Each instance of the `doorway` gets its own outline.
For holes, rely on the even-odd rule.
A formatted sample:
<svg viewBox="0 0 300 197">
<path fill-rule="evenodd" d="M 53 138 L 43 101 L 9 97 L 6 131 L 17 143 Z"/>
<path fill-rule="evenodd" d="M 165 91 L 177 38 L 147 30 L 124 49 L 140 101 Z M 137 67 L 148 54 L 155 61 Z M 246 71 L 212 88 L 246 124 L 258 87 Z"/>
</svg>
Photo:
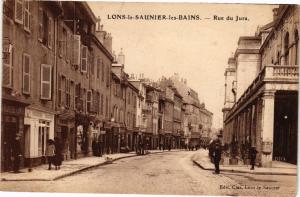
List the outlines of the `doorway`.
<svg viewBox="0 0 300 197">
<path fill-rule="evenodd" d="M 273 150 L 274 148 L 273 156 L 273 160 L 281 161 L 290 163 L 297 164 L 297 134 L 298 126 L 297 122 L 298 118 L 298 96 L 297 92 L 280 91 L 275 94 L 275 99 L 274 122 L 274 141 Z"/>
</svg>

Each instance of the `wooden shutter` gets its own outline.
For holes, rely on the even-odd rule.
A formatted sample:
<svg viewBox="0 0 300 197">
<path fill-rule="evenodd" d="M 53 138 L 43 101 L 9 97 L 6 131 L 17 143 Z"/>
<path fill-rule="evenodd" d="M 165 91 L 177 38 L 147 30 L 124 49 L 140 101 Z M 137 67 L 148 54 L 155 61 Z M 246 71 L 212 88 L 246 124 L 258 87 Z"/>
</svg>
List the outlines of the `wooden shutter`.
<svg viewBox="0 0 300 197">
<path fill-rule="evenodd" d="M 51 65 L 41 64 L 41 99 L 47 100 L 51 100 L 51 85 L 52 71 L 52 67 Z"/>
<path fill-rule="evenodd" d="M 30 32 L 31 20 L 31 7 L 30 7 L 31 5 L 29 1 L 27 0 L 25 0 L 24 5 L 24 30 L 28 31 L 29 32 Z"/>
<path fill-rule="evenodd" d="M 12 87 L 13 79 L 13 73 L 12 56 L 12 49 L 11 45 L 7 44 L 8 45 L 3 45 L 3 63 L 2 78 L 3 86 L 11 88 Z"/>
<path fill-rule="evenodd" d="M 73 44 L 72 49 L 73 47 L 72 56 L 72 64 L 74 65 L 78 65 L 79 67 L 80 63 L 81 51 L 80 45 L 81 47 L 80 41 L 81 43 L 80 39 L 80 35 L 73 35 Z"/>
<path fill-rule="evenodd" d="M 47 43 L 49 48 L 51 49 L 52 47 L 53 39 L 52 41 L 53 33 L 53 20 L 49 15 L 48 18 L 48 43 Z"/>
<path fill-rule="evenodd" d="M 23 83 L 22 90 L 23 88 L 23 93 L 28 94 L 30 94 L 30 68 L 31 60 L 29 55 L 27 54 L 23 54 Z"/>
<path fill-rule="evenodd" d="M 90 112 L 91 112 L 92 106 L 92 92 L 93 91 L 89 90 L 87 92 L 87 111 Z"/>
<path fill-rule="evenodd" d="M 81 61 L 81 72 L 87 72 L 88 56 L 88 50 L 86 46 L 82 46 Z"/>
<path fill-rule="evenodd" d="M 24 1 L 22 0 L 15 0 L 15 11 L 14 15 L 15 21 L 16 23 L 23 24 L 23 17 L 24 5 Z"/>
<path fill-rule="evenodd" d="M 44 32 L 43 17 L 43 9 L 40 5 L 39 7 L 38 14 L 38 40 L 41 42 L 43 42 Z"/>
</svg>

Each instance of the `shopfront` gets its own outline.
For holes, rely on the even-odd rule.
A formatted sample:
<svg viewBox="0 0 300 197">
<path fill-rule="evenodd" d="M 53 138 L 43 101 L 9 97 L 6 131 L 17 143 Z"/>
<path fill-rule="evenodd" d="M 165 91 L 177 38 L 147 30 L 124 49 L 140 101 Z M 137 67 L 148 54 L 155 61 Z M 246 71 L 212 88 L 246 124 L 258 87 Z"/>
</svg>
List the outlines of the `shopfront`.
<svg viewBox="0 0 300 197">
<path fill-rule="evenodd" d="M 29 107 L 25 109 L 24 127 L 25 150 L 24 154 L 25 160 L 25 166 L 34 166 L 46 163 L 46 153 L 47 141 L 50 139 L 54 139 L 54 113 L 39 110 L 41 109 L 30 108 Z"/>
<path fill-rule="evenodd" d="M 21 137 L 20 141 L 21 145 L 21 154 L 24 155 L 25 147 L 28 146 L 25 142 L 24 131 L 24 118 L 25 108 L 28 104 L 24 102 L 14 101 L 10 100 L 2 99 L 2 109 L 1 132 L 1 171 L 8 171 L 12 170 L 13 165 L 12 161 L 13 145 L 13 141 L 17 133 Z M 21 160 L 21 165 L 19 166 L 23 167 L 24 165 L 24 157 L 22 157 Z"/>
</svg>

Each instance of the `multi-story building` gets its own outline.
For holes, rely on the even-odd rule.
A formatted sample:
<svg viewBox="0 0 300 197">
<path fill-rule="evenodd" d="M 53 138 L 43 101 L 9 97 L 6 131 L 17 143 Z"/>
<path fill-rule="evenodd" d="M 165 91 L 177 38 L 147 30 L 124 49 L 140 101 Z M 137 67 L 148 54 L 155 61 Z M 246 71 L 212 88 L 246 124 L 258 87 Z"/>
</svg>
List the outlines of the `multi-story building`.
<svg viewBox="0 0 300 197">
<path fill-rule="evenodd" d="M 4 2 L 3 33 L 3 47 L 4 51 L 3 68 L 3 94 L 2 139 L 2 171 L 10 170 L 11 163 L 10 156 L 12 147 L 10 143 L 16 134 L 21 135 L 22 152 L 23 157 L 21 166 L 37 165 L 45 161 L 45 152 L 47 144 L 47 140 L 56 137 L 60 138 L 64 155 L 66 159 L 88 154 L 91 152 L 91 141 L 93 137 L 97 138 L 105 122 L 109 122 L 110 114 L 110 73 L 112 59 L 111 50 L 111 36 L 104 31 L 99 23 L 96 30 L 96 19 L 86 2 L 70 2 L 48 1 L 33 2 L 16 0 Z"/>
<path fill-rule="evenodd" d="M 63 15 L 60 16 L 57 24 L 57 69 L 56 73 L 57 77 L 56 102 L 56 114 L 55 135 L 61 139 L 65 158 L 72 158 L 91 152 L 91 146 L 93 138 L 98 139 L 100 134 L 100 130 L 105 122 L 110 118 L 109 104 L 110 98 L 110 72 L 112 60 L 111 49 L 111 38 L 109 34 L 104 31 L 102 26 L 85 2 L 62 2 Z M 74 12 L 76 17 L 74 19 Z"/>
<path fill-rule="evenodd" d="M 55 26 L 59 16 L 62 12 L 62 8 L 60 2 L 40 2 L 16 1 L 5 1 L 3 5 L 3 63 L 2 100 L 1 157 L 1 170 L 6 171 L 11 170 L 12 164 L 12 142 L 16 135 L 21 135 L 21 146 L 23 158 L 21 160 L 21 166 L 28 166 L 30 163 L 34 165 L 42 162 L 48 139 L 54 137 L 55 95 L 53 92 L 56 88 L 54 81 L 56 80 L 55 74 L 56 72 L 56 43 Z"/>
<path fill-rule="evenodd" d="M 174 148 L 180 148 L 182 144 L 180 140 L 184 138 L 182 127 L 182 114 L 183 98 L 178 92 L 175 87 L 174 89 L 173 87 L 174 97 L 174 104 L 173 123 L 173 138 L 174 138 L 172 146 Z"/>
<path fill-rule="evenodd" d="M 230 92 L 228 87 L 226 91 L 224 117 L 224 142 L 231 145 L 231 151 L 233 156 L 237 155 L 246 160 L 249 147 L 252 146 L 256 148 L 258 152 L 256 159 L 256 163 L 261 166 L 267 167 L 272 166 L 272 161 L 277 160 L 297 164 L 297 126 L 298 115 L 297 111 L 298 107 L 298 66 L 299 60 L 298 56 L 299 28 L 299 8 L 295 5 L 281 5 L 273 10 L 274 17 L 272 22 L 264 26 L 260 27 L 254 37 L 240 37 L 238 44 L 238 48 L 234 56 L 230 59 L 228 68 L 233 68 L 226 70 L 226 76 L 233 75 L 237 79 L 232 91 L 234 95 L 229 96 Z M 227 85 L 232 83 L 233 79 L 227 79 Z M 232 100 L 236 101 L 231 108 Z"/>
</svg>

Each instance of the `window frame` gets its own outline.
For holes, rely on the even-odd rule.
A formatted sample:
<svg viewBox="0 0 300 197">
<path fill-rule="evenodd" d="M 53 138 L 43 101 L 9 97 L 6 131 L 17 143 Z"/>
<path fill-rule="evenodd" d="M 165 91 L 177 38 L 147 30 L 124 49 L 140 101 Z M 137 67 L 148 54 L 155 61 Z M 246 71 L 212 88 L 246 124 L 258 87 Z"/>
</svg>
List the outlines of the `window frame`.
<svg viewBox="0 0 300 197">
<path fill-rule="evenodd" d="M 25 94 L 30 95 L 31 87 L 30 73 L 31 57 L 29 54 L 25 53 L 23 53 L 22 66 L 22 93 Z M 29 70 L 27 74 L 25 71 L 25 58 L 28 58 L 29 65 L 28 66 L 28 70 Z M 24 87 L 25 87 L 25 83 L 24 80 L 27 75 L 28 77 L 28 91 L 26 91 Z"/>
<path fill-rule="evenodd" d="M 41 73 L 40 80 L 40 99 L 43 100 L 51 100 L 52 98 L 52 90 L 51 92 L 52 88 L 52 65 L 46 64 L 41 64 L 40 75 Z M 49 68 L 50 70 L 49 75 L 50 75 L 49 77 L 49 81 L 44 81 L 43 78 L 43 68 Z M 43 97 L 43 83 L 49 85 L 49 97 Z"/>
</svg>

